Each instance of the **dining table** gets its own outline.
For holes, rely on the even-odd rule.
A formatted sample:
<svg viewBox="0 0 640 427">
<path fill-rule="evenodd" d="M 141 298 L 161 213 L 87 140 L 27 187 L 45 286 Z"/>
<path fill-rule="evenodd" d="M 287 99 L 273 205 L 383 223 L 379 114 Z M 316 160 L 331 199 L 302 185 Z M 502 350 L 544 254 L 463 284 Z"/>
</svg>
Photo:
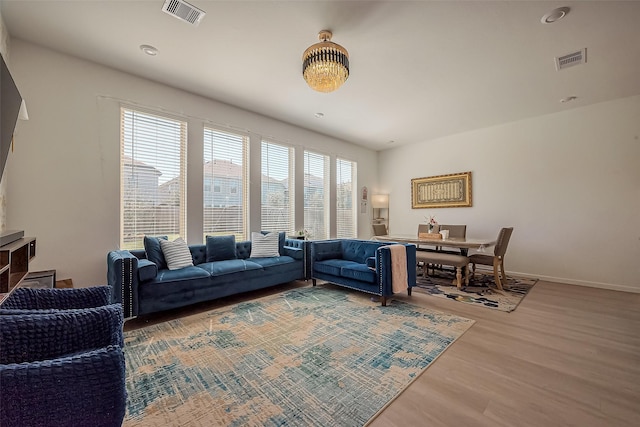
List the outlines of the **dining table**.
<svg viewBox="0 0 640 427">
<path fill-rule="evenodd" d="M 393 235 L 374 236 L 372 239 L 380 241 L 386 241 L 398 243 L 410 243 L 414 244 L 419 248 L 422 246 L 430 246 L 434 248 L 429 250 L 442 250 L 442 248 L 455 248 L 459 249 L 462 256 L 467 256 L 469 249 L 474 249 L 483 252 L 488 248 L 497 244 L 497 238 L 461 238 L 457 237 L 437 238 L 435 236 L 424 237 L 413 235 L 406 235 L 399 234 Z M 468 265 L 465 269 L 465 275 L 468 281 L 469 270 L 468 272 Z M 455 278 L 452 282 L 453 286 L 458 284 Z M 502 291 L 497 292 L 502 293 Z"/>
<path fill-rule="evenodd" d="M 392 235 L 374 236 L 373 239 L 381 241 L 385 241 L 401 243 L 412 243 L 419 247 L 424 246 L 455 248 L 459 249 L 462 255 L 467 256 L 469 249 L 475 249 L 480 252 L 484 252 L 488 248 L 495 245 L 497 241 L 496 237 L 490 238 L 465 238 L 449 237 L 445 239 L 427 238 L 414 235 L 406 235 L 398 234 L 396 235 Z"/>
</svg>

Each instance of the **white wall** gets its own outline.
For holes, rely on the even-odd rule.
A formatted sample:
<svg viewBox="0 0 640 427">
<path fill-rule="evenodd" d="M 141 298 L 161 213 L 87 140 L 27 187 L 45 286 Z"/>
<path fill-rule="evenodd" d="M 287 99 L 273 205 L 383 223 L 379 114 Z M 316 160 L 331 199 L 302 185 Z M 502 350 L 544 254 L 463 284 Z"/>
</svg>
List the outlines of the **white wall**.
<svg viewBox="0 0 640 427">
<path fill-rule="evenodd" d="M 381 152 L 379 162 L 381 190 L 390 193 L 390 228 L 392 233 L 415 233 L 425 214 L 434 214 L 440 223 L 467 224 L 467 237 L 495 236 L 502 226 L 515 226 L 505 259 L 506 271 L 553 281 L 613 289 L 640 292 L 640 96 L 636 96 L 456 135 Z M 472 170 L 473 206 L 469 208 L 411 209 L 410 179 Z"/>
<path fill-rule="evenodd" d="M 12 73 L 21 93 L 28 103 L 30 120 L 23 123 L 15 140 L 15 150 L 7 161 L 8 189 L 7 221 L 9 228 L 24 229 L 26 235 L 37 237 L 37 256 L 30 266 L 31 270 L 57 269 L 58 279 L 72 278 L 76 287 L 106 283 L 106 254 L 119 246 L 119 100 L 128 101 L 138 105 L 179 114 L 189 120 L 189 135 L 196 135 L 205 118 L 213 123 L 249 131 L 254 148 L 262 136 L 277 142 L 283 142 L 358 162 L 358 188 L 375 186 L 377 156 L 375 152 L 173 88 L 49 50 L 20 40 L 12 40 Z M 190 180 L 188 207 L 193 208 L 188 223 L 188 243 L 203 243 L 195 240 L 203 234 L 196 229 L 201 226 L 201 181 Z M 370 235 L 369 213 L 358 217 L 359 235 L 366 237 Z M 201 159 L 190 157 L 189 167 L 201 168 Z M 251 217 L 256 218 L 260 207 L 254 203 L 251 207 Z M 194 154 L 201 151 L 201 143 L 190 147 Z M 252 230 L 258 228 L 252 220 Z"/>
</svg>

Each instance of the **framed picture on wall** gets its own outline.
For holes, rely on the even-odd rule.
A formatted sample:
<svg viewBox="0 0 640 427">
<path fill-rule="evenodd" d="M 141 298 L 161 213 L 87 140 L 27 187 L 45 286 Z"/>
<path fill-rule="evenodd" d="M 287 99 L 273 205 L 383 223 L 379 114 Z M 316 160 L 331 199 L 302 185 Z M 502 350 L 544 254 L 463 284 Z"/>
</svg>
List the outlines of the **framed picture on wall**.
<svg viewBox="0 0 640 427">
<path fill-rule="evenodd" d="M 429 208 L 460 207 L 472 207 L 472 190 L 471 171 L 467 172 L 429 177 L 415 178 L 411 180 L 412 192 L 412 209 Z"/>
</svg>

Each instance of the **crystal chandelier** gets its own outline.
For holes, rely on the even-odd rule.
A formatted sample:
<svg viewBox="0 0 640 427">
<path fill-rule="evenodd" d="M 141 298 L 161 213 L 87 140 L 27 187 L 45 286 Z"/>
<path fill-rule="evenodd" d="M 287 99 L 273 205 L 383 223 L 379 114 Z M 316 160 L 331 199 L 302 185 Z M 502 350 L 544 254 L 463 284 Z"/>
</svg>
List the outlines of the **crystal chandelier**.
<svg viewBox="0 0 640 427">
<path fill-rule="evenodd" d="M 320 42 L 313 45 L 306 49 L 303 55 L 303 76 L 308 85 L 313 89 L 320 92 L 331 92 L 339 88 L 347 79 L 349 75 L 349 56 L 347 50 L 338 44 L 331 42 L 332 33 L 326 29 L 319 32 Z"/>
</svg>

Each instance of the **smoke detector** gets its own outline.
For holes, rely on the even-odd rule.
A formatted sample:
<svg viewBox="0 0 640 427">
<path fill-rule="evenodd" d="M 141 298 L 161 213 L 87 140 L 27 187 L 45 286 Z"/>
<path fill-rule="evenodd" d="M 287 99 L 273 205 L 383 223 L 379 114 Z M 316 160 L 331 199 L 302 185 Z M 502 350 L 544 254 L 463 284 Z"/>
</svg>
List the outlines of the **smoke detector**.
<svg viewBox="0 0 640 427">
<path fill-rule="evenodd" d="M 587 49 L 585 47 L 584 49 L 564 55 L 555 58 L 555 65 L 557 71 L 574 66 L 579 65 L 586 63 L 587 59 L 586 53 Z"/>
<path fill-rule="evenodd" d="M 162 11 L 176 18 L 195 26 L 199 25 L 200 21 L 204 18 L 206 12 L 182 0 L 165 0 Z"/>
</svg>

